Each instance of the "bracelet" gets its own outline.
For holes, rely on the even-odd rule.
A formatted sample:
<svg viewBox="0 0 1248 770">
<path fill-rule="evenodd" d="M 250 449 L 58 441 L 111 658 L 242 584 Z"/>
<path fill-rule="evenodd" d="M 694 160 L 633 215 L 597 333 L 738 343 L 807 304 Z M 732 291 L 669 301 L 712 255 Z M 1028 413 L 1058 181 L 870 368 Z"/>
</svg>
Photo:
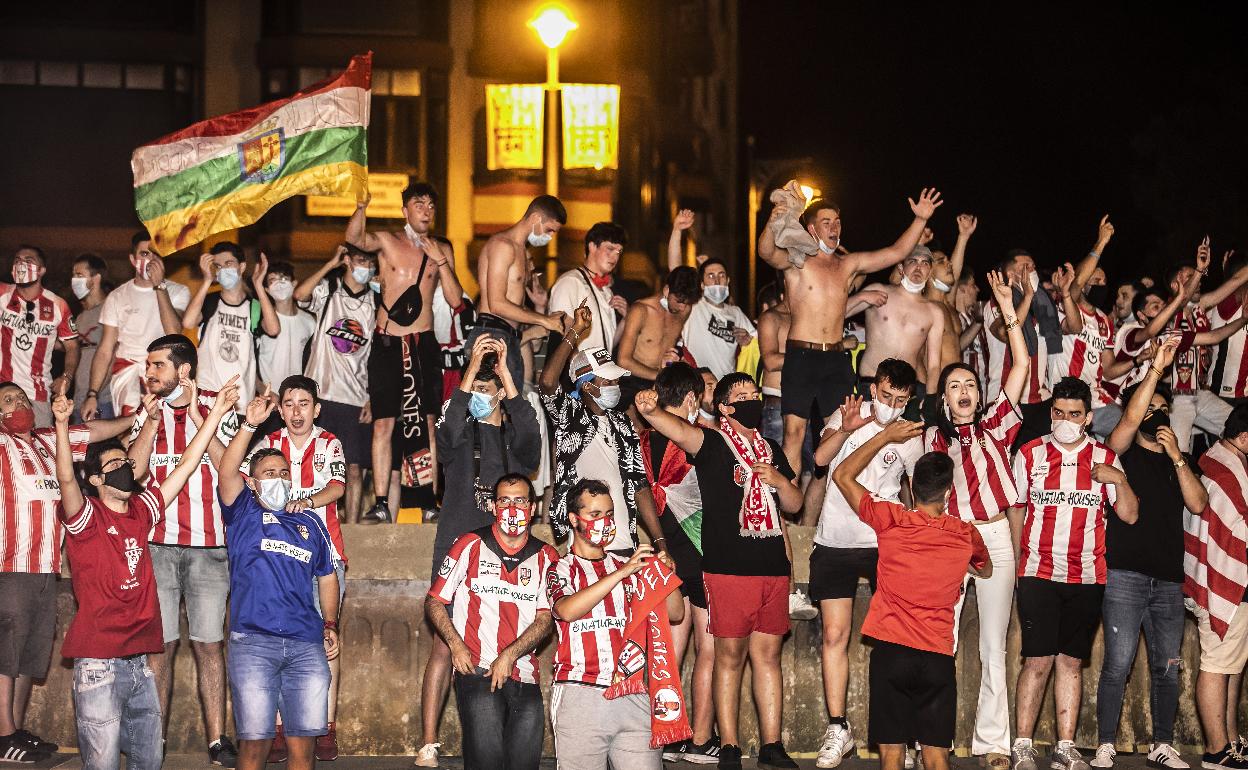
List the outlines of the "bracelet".
<svg viewBox="0 0 1248 770">
<path fill-rule="evenodd" d="M 1164 377 L 1164 372 L 1156 366 L 1150 366 L 1150 373 L 1156 374 L 1159 379 Z"/>
<path fill-rule="evenodd" d="M 1004 327 L 1006 331 L 1011 330 L 1015 328 L 1019 325 L 1019 319 L 1015 318 L 1005 323 Z"/>
<path fill-rule="evenodd" d="M 1100 255 L 1096 250 L 1090 250 L 1087 256 L 1095 259 L 1099 259 Z"/>
<path fill-rule="evenodd" d="M 660 537 L 651 541 L 653 545 L 659 542 L 666 542 L 666 537 Z"/>
<path fill-rule="evenodd" d="M 245 430 L 251 432 L 256 432 L 260 426 L 252 424 L 244 418 L 241 422 L 240 429 Z"/>
<path fill-rule="evenodd" d="M 1187 463 L 1185 459 L 1181 459 L 1173 463 L 1176 470 L 1181 468 L 1186 467 Z"/>
<path fill-rule="evenodd" d="M 329 620 L 325 620 L 323 624 L 325 630 L 329 630 L 338 631 L 338 625 L 336 621 Z"/>
<path fill-rule="evenodd" d="M 98 396 L 98 391 L 93 389 L 88 389 L 85 394 L 86 397 L 94 397 Z"/>
</svg>

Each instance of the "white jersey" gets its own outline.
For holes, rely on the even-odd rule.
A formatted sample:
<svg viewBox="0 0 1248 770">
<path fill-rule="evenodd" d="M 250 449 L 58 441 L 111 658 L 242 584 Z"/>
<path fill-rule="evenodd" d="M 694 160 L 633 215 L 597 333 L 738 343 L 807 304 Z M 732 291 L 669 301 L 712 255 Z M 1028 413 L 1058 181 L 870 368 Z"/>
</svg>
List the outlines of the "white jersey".
<svg viewBox="0 0 1248 770">
<path fill-rule="evenodd" d="M 295 314 L 290 316 L 277 313 L 281 329 L 277 338 L 262 334 L 258 340 L 260 381 L 269 384 L 275 393 L 281 384 L 287 377 L 303 373 L 303 353 L 308 341 L 316 330 L 316 318 L 308 311 L 298 308 Z"/>
<path fill-rule="evenodd" d="M 239 378 L 240 404 L 249 404 L 255 393 L 257 365 L 255 352 L 253 314 L 257 319 L 259 314 L 252 309 L 257 300 L 247 299 L 236 305 L 229 304 L 217 293 L 208 296 L 204 302 L 203 312 L 204 318 L 199 329 L 199 362 L 195 381 L 206 390 L 217 392 L 236 374 Z"/>
<path fill-rule="evenodd" d="M 1089 385 L 1093 396 L 1092 407 L 1099 408 L 1108 405 L 1114 400 L 1102 387 L 1103 371 L 1101 356 L 1104 351 L 1112 348 L 1114 337 L 1113 325 L 1109 315 L 1098 309 L 1088 311 L 1080 306 L 1079 311 L 1082 318 L 1082 331 L 1077 335 L 1063 333 L 1061 350 L 1049 354 L 1049 383 L 1055 383 L 1067 376 L 1079 379 Z M 1060 304 L 1058 310 L 1059 319 L 1064 322 L 1066 313 Z"/>
<path fill-rule="evenodd" d="M 684 327 L 682 336 L 685 348 L 698 367 L 709 367 L 717 379 L 736 370 L 737 344 L 732 331 L 737 328 L 745 329 L 752 337 L 757 336 L 756 328 L 740 308 L 735 305 L 726 303 L 718 307 L 712 304 L 704 297 L 694 305 Z"/>
<path fill-rule="evenodd" d="M 1248 358 L 1245 354 L 1245 348 L 1248 343 L 1248 333 L 1244 328 L 1240 328 L 1218 346 L 1216 362 L 1211 372 L 1210 391 L 1226 399 L 1237 399 L 1248 398 Z M 1211 326 L 1217 328 L 1243 317 L 1243 305 L 1239 298 L 1239 292 L 1235 292 L 1213 308 L 1211 312 Z"/>
<path fill-rule="evenodd" d="M 1116 487 L 1092 480 L 1092 469 L 1099 464 L 1109 464 L 1121 471 L 1122 467 L 1117 455 L 1104 444 L 1087 437 L 1073 450 L 1068 451 L 1055 442 L 1050 434 L 1027 443 L 1019 449 L 1014 462 L 1015 485 L 1018 491 L 1016 505 L 1025 507 L 1017 576 L 1035 577 L 1060 583 L 1083 584 L 1104 584 L 1106 580 L 1105 546 L 1106 508 L 1116 502 Z"/>
<path fill-rule="evenodd" d="M 144 362 L 147 354 L 146 348 L 151 342 L 165 334 L 160 318 L 158 301 L 154 289 L 138 287 L 132 280 L 123 284 L 108 295 L 104 301 L 100 315 L 100 324 L 115 327 L 118 331 L 118 341 L 114 357 L 133 362 Z M 186 310 L 190 298 L 189 288 L 179 283 L 166 281 L 168 295 L 173 308 L 180 313 Z"/>
<path fill-rule="evenodd" d="M 626 584 L 635 578 L 629 578 L 616 584 L 609 594 L 580 619 L 569 621 L 555 616 L 558 642 L 553 665 L 554 682 L 568 682 L 605 688 L 611 684 L 626 625 Z M 628 560 L 608 552 L 602 560 L 589 560 L 570 552 L 557 561 L 547 581 L 549 605 L 553 610 L 559 599 L 576 593 L 621 568 Z"/>
<path fill-rule="evenodd" d="M 873 420 L 849 435 L 829 466 L 826 491 L 815 538 L 816 544 L 836 548 L 877 548 L 876 532 L 858 517 L 857 508 L 849 504 L 833 482 L 831 472 L 854 451 L 883 431 L 885 426 Z M 878 453 L 856 480 L 878 498 L 900 503 L 900 483 L 903 472 L 912 473 L 915 464 L 923 452 L 922 438 L 917 436 L 901 444 L 890 444 Z M 840 430 L 841 412 L 836 410 L 823 432 Z M 861 413 L 865 416 L 871 410 L 870 403 L 863 403 Z"/>
<path fill-rule="evenodd" d="M 16 286 L 0 288 L 0 381 L 12 381 L 22 388 L 32 403 L 51 403 L 52 354 L 55 343 L 76 339 L 78 332 L 66 301 L 43 287 L 33 301 L 23 298 Z"/>
<path fill-rule="evenodd" d="M 28 573 L 59 574 L 63 530 L 57 511 L 60 504 L 60 490 L 55 471 L 56 434 L 53 428 L 40 428 L 32 431 L 30 443 L 0 430 L 0 573 Z M 69 428 L 69 438 L 74 462 L 84 461 L 91 431 L 84 424 Z"/>
<path fill-rule="evenodd" d="M 1145 326 L 1133 317 L 1118 328 L 1115 334 L 1113 348 L 1115 361 L 1120 362 L 1132 359 L 1148 347 L 1149 340 L 1142 337 L 1142 331 Z M 1104 381 L 1102 384 L 1110 397 L 1116 400 L 1120 398 L 1122 391 L 1143 379 L 1151 365 L 1151 361 L 1146 361 L 1114 379 Z"/>
<path fill-rule="evenodd" d="M 305 307 L 317 316 L 316 330 L 312 338 L 309 358 L 304 374 L 318 383 L 322 400 L 359 407 L 369 400 L 367 369 L 371 340 L 375 324 L 377 293 L 366 287 L 355 296 L 337 276 L 329 276 L 314 288 L 312 297 Z"/>
<path fill-rule="evenodd" d="M 309 498 L 332 484 L 346 486 L 346 464 L 341 441 L 333 434 L 315 425 L 302 449 L 296 448 L 286 427 L 267 435 L 255 446 L 253 453 L 262 448 L 277 448 L 290 463 L 291 499 Z M 312 509 L 321 519 L 330 537 L 338 561 L 346 562 L 345 551 L 341 528 L 337 515 L 337 502 Z M 243 473 L 250 474 L 250 455 L 244 463 Z"/>
<path fill-rule="evenodd" d="M 562 274 L 551 287 L 548 304 L 548 312 L 561 311 L 572 317 L 583 301 L 593 317 L 593 325 L 590 332 L 579 344 L 579 350 L 601 347 L 609 352 L 613 350 L 618 319 L 615 311 L 609 304 L 614 295 L 609 286 L 600 287 L 593 285 L 591 277 L 583 267 Z"/>
</svg>

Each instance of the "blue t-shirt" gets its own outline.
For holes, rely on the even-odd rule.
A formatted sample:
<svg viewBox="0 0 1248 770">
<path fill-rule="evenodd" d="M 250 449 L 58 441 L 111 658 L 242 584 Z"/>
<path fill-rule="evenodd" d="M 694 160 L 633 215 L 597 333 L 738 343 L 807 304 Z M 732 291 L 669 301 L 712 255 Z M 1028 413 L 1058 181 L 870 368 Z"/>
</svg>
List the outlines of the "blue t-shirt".
<svg viewBox="0 0 1248 770">
<path fill-rule="evenodd" d="M 232 504 L 220 506 L 227 529 L 227 550 L 230 567 L 230 631 L 242 633 L 255 633 L 318 642 L 323 639 L 323 620 L 315 604 L 316 578 L 333 573 L 333 547 L 328 533 L 318 516 L 311 512 L 288 513 L 267 511 L 259 503 L 250 489 L 244 489 Z"/>
</svg>

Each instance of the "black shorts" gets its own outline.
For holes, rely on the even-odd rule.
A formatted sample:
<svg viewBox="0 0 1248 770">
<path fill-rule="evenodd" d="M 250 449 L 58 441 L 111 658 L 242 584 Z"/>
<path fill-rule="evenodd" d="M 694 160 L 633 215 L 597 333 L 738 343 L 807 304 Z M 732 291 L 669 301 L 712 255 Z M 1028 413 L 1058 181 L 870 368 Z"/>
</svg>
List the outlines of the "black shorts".
<svg viewBox="0 0 1248 770">
<path fill-rule="evenodd" d="M 654 387 L 654 381 L 636 376 L 632 375 L 628 375 L 619 380 L 619 384 L 621 391 L 621 399 L 617 408 L 620 410 L 626 410 L 633 405 L 634 400 L 637 393 L 643 390 L 649 389 Z"/>
<path fill-rule="evenodd" d="M 1100 623 L 1104 586 L 1093 584 L 1067 584 L 1034 577 L 1019 577 L 1016 584 L 1017 609 L 1021 630 L 1021 653 L 1023 657 L 1045 657 L 1059 654 L 1082 660 L 1090 658 L 1093 639 Z"/>
<path fill-rule="evenodd" d="M 44 573 L 14 573 L 0 573 L 0 675 L 14 678 L 25 675 L 39 680 L 46 676 L 50 664 L 56 627 L 58 574 Z"/>
<path fill-rule="evenodd" d="M 849 352 L 829 351 L 820 351 L 803 348 L 786 348 L 782 370 L 781 411 L 783 415 L 795 415 L 804 419 L 811 419 L 813 404 L 819 419 L 826 419 L 842 406 L 845 398 L 852 393 L 855 377 Z"/>
<path fill-rule="evenodd" d="M 916 382 L 914 392 L 902 415 L 904 419 L 914 422 L 921 422 L 923 418 L 923 404 L 927 395 L 925 387 L 922 383 Z M 870 387 L 876 380 L 875 376 L 858 375 L 854 392 L 868 400 L 872 399 Z"/>
<path fill-rule="evenodd" d="M 659 518 L 663 535 L 666 539 L 663 549 L 675 560 L 677 577 L 683 582 L 680 588 L 682 595 L 688 597 L 693 606 L 703 609 L 707 609 L 702 567 L 702 555 L 668 509 Z"/>
<path fill-rule="evenodd" d="M 868 735 L 870 743 L 880 745 L 918 743 L 923 746 L 953 748 L 957 705 L 957 683 L 953 656 L 926 651 L 873 639 L 869 668 L 869 712 Z"/>
<path fill-rule="evenodd" d="M 316 420 L 317 424 L 335 435 L 342 445 L 346 462 L 350 465 L 355 465 L 366 468 L 371 466 L 371 443 L 372 425 L 359 422 L 362 407 L 331 401 L 320 401 L 320 414 Z"/>
<path fill-rule="evenodd" d="M 836 599 L 853 599 L 856 595 L 860 578 L 866 577 L 873 592 L 876 586 L 876 569 L 878 558 L 878 548 L 835 548 L 815 544 L 810 558 L 809 579 L 809 596 L 812 601 Z"/>
<path fill-rule="evenodd" d="M 404 379 L 409 373 L 417 380 L 421 402 L 421 413 L 429 415 L 439 414 L 442 406 L 442 355 L 433 331 L 412 334 L 416 339 L 415 353 L 405 370 L 403 352 L 402 337 L 376 332 L 373 337 L 367 366 L 369 382 L 370 407 L 373 419 L 398 418 L 402 412 Z"/>
</svg>

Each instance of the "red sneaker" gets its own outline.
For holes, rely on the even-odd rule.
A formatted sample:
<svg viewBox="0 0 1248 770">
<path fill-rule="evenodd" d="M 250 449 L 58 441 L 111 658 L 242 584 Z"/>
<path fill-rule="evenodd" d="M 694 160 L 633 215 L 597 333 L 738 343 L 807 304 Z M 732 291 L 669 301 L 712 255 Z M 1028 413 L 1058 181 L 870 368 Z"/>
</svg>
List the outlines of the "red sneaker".
<svg viewBox="0 0 1248 770">
<path fill-rule="evenodd" d="M 317 737 L 315 743 L 315 758 L 319 761 L 323 761 L 327 762 L 336 760 L 338 756 L 338 749 L 336 739 L 336 731 L 334 722 L 328 723 L 328 732 L 324 735 Z"/>
<path fill-rule="evenodd" d="M 284 734 L 283 725 L 276 725 L 276 734 L 271 745 L 267 760 L 268 763 L 282 763 L 286 761 L 288 757 L 288 751 Z"/>
</svg>

